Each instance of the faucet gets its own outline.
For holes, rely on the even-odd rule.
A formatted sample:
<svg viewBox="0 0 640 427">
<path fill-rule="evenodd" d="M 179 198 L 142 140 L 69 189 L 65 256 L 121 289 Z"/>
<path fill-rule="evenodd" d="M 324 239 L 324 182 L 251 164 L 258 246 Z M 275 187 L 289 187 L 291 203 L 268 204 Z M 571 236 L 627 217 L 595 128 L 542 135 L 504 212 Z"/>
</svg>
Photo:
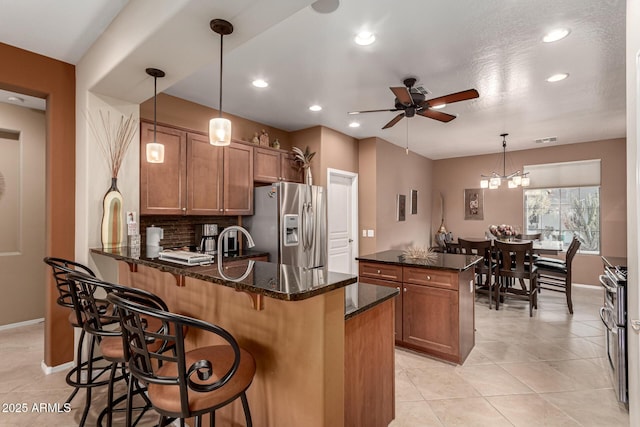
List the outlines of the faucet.
<svg viewBox="0 0 640 427">
<path fill-rule="evenodd" d="M 223 254 L 222 248 L 224 235 L 229 232 L 235 230 L 239 231 L 246 236 L 247 240 L 247 244 L 248 248 L 254 247 L 255 244 L 249 232 L 244 228 L 240 226 L 235 225 L 224 228 L 218 237 L 217 248 L 217 253 L 218 257 L 217 261 L 219 268 L 222 264 Z"/>
</svg>

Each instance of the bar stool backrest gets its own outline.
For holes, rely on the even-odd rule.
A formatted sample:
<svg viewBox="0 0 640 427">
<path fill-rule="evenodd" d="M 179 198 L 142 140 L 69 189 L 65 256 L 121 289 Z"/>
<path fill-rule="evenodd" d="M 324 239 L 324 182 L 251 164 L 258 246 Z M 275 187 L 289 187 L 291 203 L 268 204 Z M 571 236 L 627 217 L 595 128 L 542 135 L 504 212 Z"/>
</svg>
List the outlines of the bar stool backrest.
<svg viewBox="0 0 640 427">
<path fill-rule="evenodd" d="M 44 258 L 44 262 L 52 268 L 54 278 L 58 292 L 58 297 L 56 301 L 58 305 L 69 308 L 74 308 L 67 278 L 68 275 L 74 273 L 83 273 L 83 274 L 95 277 L 94 272 L 88 267 L 76 262 L 60 258 L 50 257 Z"/>
</svg>

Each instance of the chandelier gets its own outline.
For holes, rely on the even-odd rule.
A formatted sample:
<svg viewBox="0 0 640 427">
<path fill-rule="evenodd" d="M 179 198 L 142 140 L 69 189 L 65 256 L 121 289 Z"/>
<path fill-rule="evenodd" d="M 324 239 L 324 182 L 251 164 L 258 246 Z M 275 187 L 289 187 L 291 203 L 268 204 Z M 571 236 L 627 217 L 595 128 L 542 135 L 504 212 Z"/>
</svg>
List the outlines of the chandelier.
<svg viewBox="0 0 640 427">
<path fill-rule="evenodd" d="M 491 175 L 481 175 L 481 179 L 480 184 L 481 188 L 498 189 L 503 181 L 507 181 L 508 185 L 508 188 L 527 187 L 530 185 L 530 180 L 528 176 L 528 172 L 524 173 L 519 170 L 508 175 L 506 173 L 506 137 L 509 133 L 504 133 L 500 135 L 503 139 L 502 144 L 503 149 L 502 160 L 503 169 L 502 174 L 500 174 L 494 171 Z"/>
</svg>

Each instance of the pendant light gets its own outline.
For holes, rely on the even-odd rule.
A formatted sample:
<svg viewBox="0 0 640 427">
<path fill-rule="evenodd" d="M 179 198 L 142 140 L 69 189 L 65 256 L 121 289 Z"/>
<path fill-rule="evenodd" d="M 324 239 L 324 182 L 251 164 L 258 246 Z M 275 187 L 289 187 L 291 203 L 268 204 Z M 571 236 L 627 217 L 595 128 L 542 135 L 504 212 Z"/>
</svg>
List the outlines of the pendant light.
<svg viewBox="0 0 640 427">
<path fill-rule="evenodd" d="M 210 22 L 210 27 L 215 33 L 220 34 L 220 67 L 219 90 L 219 117 L 211 119 L 209 123 L 209 138 L 210 144 L 217 146 L 226 146 L 230 145 L 231 139 L 231 121 L 227 119 L 222 118 L 222 82 L 223 60 L 223 39 L 224 35 L 228 35 L 233 32 L 233 28 L 232 24 L 225 20 L 221 19 L 215 19 Z"/>
<path fill-rule="evenodd" d="M 161 70 L 153 68 L 147 68 L 146 73 L 154 78 L 154 125 L 153 142 L 146 144 L 146 158 L 149 163 L 164 163 L 164 145 L 157 142 L 156 132 L 157 124 L 157 78 L 161 78 L 165 76 L 165 73 Z"/>
</svg>

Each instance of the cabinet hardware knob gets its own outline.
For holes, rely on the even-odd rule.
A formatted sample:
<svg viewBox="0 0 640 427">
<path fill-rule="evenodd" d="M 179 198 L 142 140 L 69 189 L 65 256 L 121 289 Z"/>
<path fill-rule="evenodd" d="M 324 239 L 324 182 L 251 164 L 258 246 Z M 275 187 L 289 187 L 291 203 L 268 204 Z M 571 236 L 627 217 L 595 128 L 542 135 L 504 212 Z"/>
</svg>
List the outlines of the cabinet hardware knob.
<svg viewBox="0 0 640 427">
<path fill-rule="evenodd" d="M 404 291 L 405 292 L 407 292 L 407 288 L 405 286 Z"/>
<path fill-rule="evenodd" d="M 381 270 L 377 270 L 377 274 L 381 274 Z"/>
<path fill-rule="evenodd" d="M 400 291 L 400 287 L 399 286 L 395 288 L 398 289 L 396 290 Z"/>
<path fill-rule="evenodd" d="M 427 280 L 431 280 L 431 278 L 428 274 L 426 277 Z"/>
<path fill-rule="evenodd" d="M 222 212 L 223 210 L 224 209 L 220 208 L 219 211 Z"/>
</svg>

